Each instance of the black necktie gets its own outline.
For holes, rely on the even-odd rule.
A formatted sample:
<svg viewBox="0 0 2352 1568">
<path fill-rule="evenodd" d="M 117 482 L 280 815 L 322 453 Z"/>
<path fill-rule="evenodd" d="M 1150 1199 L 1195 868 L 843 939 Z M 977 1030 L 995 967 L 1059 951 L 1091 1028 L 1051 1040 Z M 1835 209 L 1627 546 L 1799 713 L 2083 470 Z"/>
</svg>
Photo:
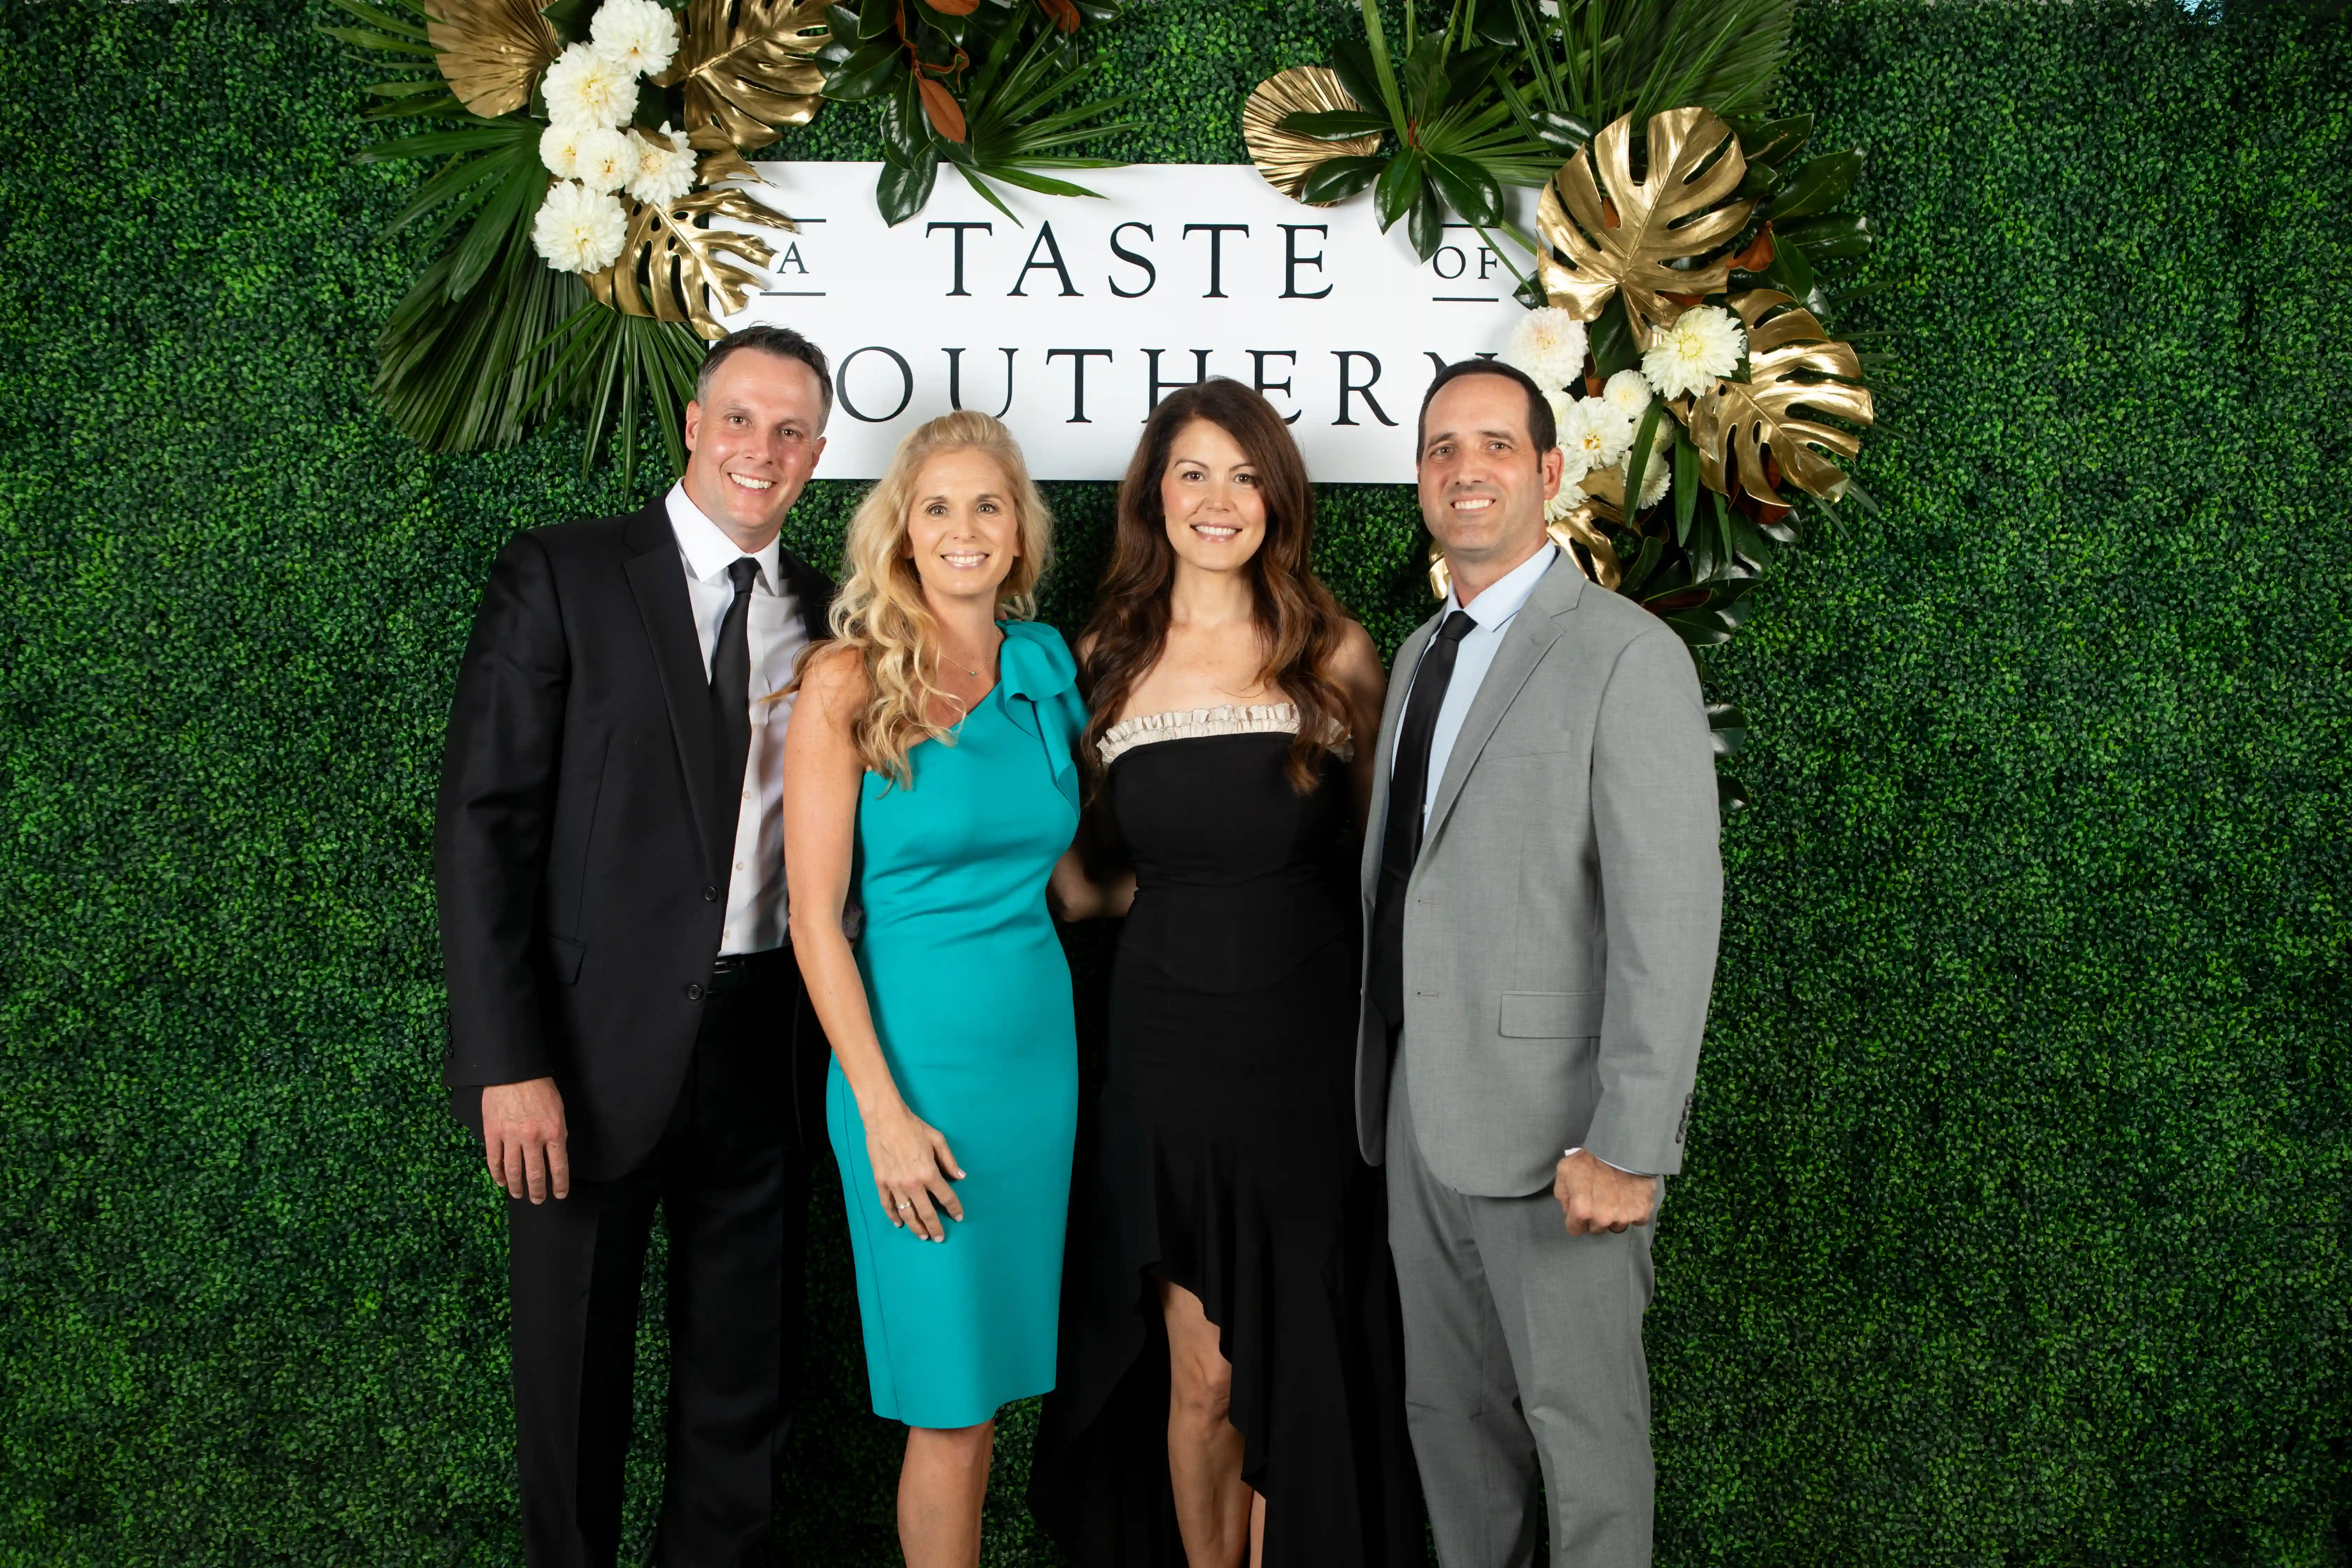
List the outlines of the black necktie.
<svg viewBox="0 0 2352 1568">
<path fill-rule="evenodd" d="M 1402 951 L 1406 886 L 1421 848 L 1423 828 L 1423 805 L 1437 719 L 1453 675 L 1461 641 L 1476 625 L 1465 611 L 1452 611 L 1428 646 L 1413 679 L 1398 731 L 1391 773 L 1374 916 L 1369 984 L 1370 1000 L 1393 1027 L 1403 1024 Z"/>
<path fill-rule="evenodd" d="M 736 593 L 728 608 L 713 652 L 709 685 L 713 723 L 716 815 L 724 836 L 720 849 L 722 859 L 732 851 L 744 783 L 750 736 L 749 713 L 750 655 L 748 642 L 748 618 L 752 592 L 760 569 L 757 559 L 746 555 L 730 563 L 727 571 Z"/>
</svg>

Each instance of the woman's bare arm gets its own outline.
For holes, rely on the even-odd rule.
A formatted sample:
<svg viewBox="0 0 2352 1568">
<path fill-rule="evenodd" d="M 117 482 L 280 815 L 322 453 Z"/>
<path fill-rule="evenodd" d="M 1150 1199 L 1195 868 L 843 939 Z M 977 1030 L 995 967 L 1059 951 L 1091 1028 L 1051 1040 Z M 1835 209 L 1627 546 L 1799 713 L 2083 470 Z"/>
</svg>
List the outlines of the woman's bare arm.
<svg viewBox="0 0 2352 1568">
<path fill-rule="evenodd" d="M 864 982 L 842 921 L 852 878 L 858 799 L 865 771 L 852 738 L 851 722 L 866 699 L 866 678 L 856 653 L 836 648 L 812 659 L 786 735 L 782 779 L 782 811 L 791 935 L 808 995 L 858 1105 L 878 1194 L 893 1225 L 911 1225 L 927 1240 L 945 1239 L 940 1209 L 961 1222 L 964 1213 L 949 1178 L 963 1177 L 942 1135 L 913 1114 L 901 1096 L 878 1041 Z"/>
</svg>

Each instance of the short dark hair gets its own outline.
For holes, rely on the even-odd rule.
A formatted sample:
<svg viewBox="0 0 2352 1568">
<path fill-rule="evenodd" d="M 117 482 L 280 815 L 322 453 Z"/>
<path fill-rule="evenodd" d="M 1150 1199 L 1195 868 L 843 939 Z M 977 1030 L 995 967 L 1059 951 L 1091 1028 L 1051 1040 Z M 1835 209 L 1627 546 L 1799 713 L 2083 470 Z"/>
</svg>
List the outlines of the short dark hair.
<svg viewBox="0 0 2352 1568">
<path fill-rule="evenodd" d="M 738 330 L 710 345 L 697 374 L 696 400 L 704 401 L 713 376 L 725 360 L 740 352 L 755 350 L 802 362 L 814 372 L 821 388 L 820 429 L 829 418 L 835 395 L 827 360 L 823 351 L 793 328 L 756 324 Z"/>
<path fill-rule="evenodd" d="M 1416 458 L 1426 439 L 1426 410 L 1439 390 L 1452 382 L 1466 376 L 1483 374 L 1498 376 L 1517 384 L 1526 394 L 1528 406 L 1528 433 L 1538 456 L 1559 445 L 1557 426 L 1549 399 L 1541 388 L 1524 371 L 1496 359 L 1475 357 L 1447 364 L 1434 375 L 1423 399 L 1417 427 Z"/>
</svg>

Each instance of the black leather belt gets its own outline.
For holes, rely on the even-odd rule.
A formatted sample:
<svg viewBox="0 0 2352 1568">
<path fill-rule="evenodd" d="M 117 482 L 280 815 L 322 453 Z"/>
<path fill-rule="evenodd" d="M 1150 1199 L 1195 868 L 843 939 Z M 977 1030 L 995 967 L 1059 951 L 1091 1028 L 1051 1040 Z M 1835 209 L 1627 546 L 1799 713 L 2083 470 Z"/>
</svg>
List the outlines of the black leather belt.
<svg viewBox="0 0 2352 1568">
<path fill-rule="evenodd" d="M 789 944 L 754 953 L 720 956 L 714 963 L 708 992 L 713 994 L 744 986 L 782 978 L 786 967 L 793 963 Z"/>
</svg>

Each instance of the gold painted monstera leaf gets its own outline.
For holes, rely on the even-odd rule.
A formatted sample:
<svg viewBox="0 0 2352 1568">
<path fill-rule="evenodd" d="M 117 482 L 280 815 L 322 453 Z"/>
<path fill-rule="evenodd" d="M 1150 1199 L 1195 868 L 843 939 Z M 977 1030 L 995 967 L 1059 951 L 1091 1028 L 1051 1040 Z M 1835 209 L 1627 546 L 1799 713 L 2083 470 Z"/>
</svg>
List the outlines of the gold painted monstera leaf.
<svg viewBox="0 0 2352 1568">
<path fill-rule="evenodd" d="M 1772 486 L 1763 458 L 1768 450 L 1782 481 L 1832 502 L 1843 495 L 1848 477 L 1824 452 L 1850 458 L 1860 450 L 1861 437 L 1843 428 L 1804 416 L 1805 410 L 1864 426 L 1874 423 L 1874 405 L 1867 388 L 1818 377 L 1862 378 L 1862 368 L 1852 347 L 1831 340 L 1813 315 L 1780 291 L 1762 289 L 1738 294 L 1727 302 L 1746 324 L 1749 336 L 1749 380 L 1721 380 L 1692 404 L 1686 423 L 1699 456 L 1704 484 L 1727 494 L 1726 462 L 1735 463 L 1738 488 L 1769 505 L 1786 504 Z"/>
<path fill-rule="evenodd" d="M 1737 237 L 1753 211 L 1753 201 L 1729 200 L 1746 175 L 1746 162 L 1732 129 L 1709 110 L 1694 107 L 1657 113 L 1648 121 L 1646 179 L 1636 181 L 1631 172 L 1631 115 L 1614 121 L 1595 135 L 1588 152 L 1572 157 L 1543 189 L 1537 219 L 1545 248 L 1539 274 L 1551 303 L 1587 321 L 1596 319 L 1612 293 L 1622 295 L 1636 347 L 1643 348 L 1696 298 L 1720 289 L 1728 279 L 1729 258 L 1685 270 L 1668 263 L 1703 255 Z"/>
<path fill-rule="evenodd" d="M 1256 168 L 1272 185 L 1295 199 L 1304 201 L 1301 192 L 1308 174 L 1324 161 L 1341 156 L 1368 156 L 1378 150 L 1381 138 L 1376 133 L 1333 142 L 1278 128 L 1288 114 L 1361 111 L 1364 108 L 1342 86 L 1337 72 L 1327 67 L 1312 66 L 1287 68 L 1258 84 L 1244 104 L 1242 118 L 1244 142 Z"/>
<path fill-rule="evenodd" d="M 535 80 L 561 50 L 561 41 L 534 0 L 427 0 L 426 32 L 440 69 L 458 100 L 472 114 L 493 119 L 525 106 Z"/>
<path fill-rule="evenodd" d="M 623 313 L 691 325 L 704 339 L 714 341 L 725 334 L 719 318 L 740 310 L 763 281 L 757 271 L 773 261 L 773 248 L 759 237 L 711 226 L 717 218 L 792 230 L 792 221 L 737 189 L 703 187 L 668 204 L 634 203 L 622 254 L 612 268 L 589 275 L 586 280 L 593 298 Z"/>
<path fill-rule="evenodd" d="M 828 42 L 829 29 L 824 0 L 693 0 L 685 12 L 681 49 L 668 68 L 653 79 L 658 86 L 684 85 L 684 110 L 689 143 L 698 151 L 755 150 L 772 142 L 783 128 L 805 124 L 820 108 L 824 69 L 814 58 Z"/>
</svg>

